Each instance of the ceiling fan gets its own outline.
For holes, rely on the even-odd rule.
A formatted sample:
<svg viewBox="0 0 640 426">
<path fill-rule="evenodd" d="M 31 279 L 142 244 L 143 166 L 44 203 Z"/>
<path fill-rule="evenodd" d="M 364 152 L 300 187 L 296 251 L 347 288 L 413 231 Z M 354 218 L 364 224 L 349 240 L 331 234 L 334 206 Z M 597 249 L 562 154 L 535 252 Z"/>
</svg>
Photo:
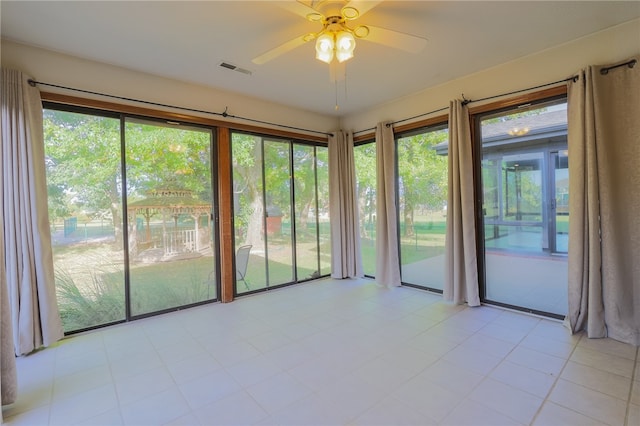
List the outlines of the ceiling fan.
<svg viewBox="0 0 640 426">
<path fill-rule="evenodd" d="M 316 40 L 316 58 L 327 63 L 331 63 L 335 57 L 340 63 L 352 57 L 356 38 L 403 50 L 412 53 L 417 53 L 426 46 L 427 40 L 421 37 L 384 28 L 368 25 L 349 26 L 348 23 L 358 19 L 383 1 L 350 0 L 299 0 L 297 1 L 279 2 L 279 6 L 289 10 L 311 21 L 320 23 L 323 27 L 316 33 L 309 33 L 298 36 L 272 49 L 253 59 L 252 62 L 259 65 L 269 61 L 312 40 Z"/>
</svg>

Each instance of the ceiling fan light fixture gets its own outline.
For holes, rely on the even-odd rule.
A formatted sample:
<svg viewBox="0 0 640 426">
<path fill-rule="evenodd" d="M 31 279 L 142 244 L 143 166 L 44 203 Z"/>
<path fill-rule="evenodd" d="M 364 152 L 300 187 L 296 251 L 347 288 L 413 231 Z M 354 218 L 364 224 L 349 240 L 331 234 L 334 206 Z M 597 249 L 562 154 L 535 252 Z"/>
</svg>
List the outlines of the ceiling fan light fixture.
<svg viewBox="0 0 640 426">
<path fill-rule="evenodd" d="M 333 60 L 334 55 L 335 43 L 333 35 L 327 34 L 321 34 L 317 39 L 315 49 L 316 47 L 316 59 L 324 62 L 328 64 Z"/>
<path fill-rule="evenodd" d="M 336 40 L 335 44 L 336 56 L 339 62 L 343 62 L 353 57 L 353 52 L 356 46 L 354 35 L 349 32 L 345 31 L 341 31 L 336 34 Z"/>
</svg>

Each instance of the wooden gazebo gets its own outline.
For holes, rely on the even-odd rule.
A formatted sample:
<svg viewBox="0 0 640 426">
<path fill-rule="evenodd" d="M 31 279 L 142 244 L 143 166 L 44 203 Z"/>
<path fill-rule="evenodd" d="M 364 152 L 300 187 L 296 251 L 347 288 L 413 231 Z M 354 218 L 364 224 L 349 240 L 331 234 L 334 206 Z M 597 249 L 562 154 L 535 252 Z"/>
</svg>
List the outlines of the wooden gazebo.
<svg viewBox="0 0 640 426">
<path fill-rule="evenodd" d="M 151 249 L 156 250 L 161 249 L 163 260 L 169 260 L 166 258 L 188 253 L 198 253 L 211 248 L 211 240 L 208 219 L 211 213 L 211 203 L 203 201 L 193 197 L 192 190 L 159 189 L 151 191 L 146 198 L 129 203 L 127 208 L 130 226 L 129 236 L 130 252 L 135 255 Z M 179 217 L 190 216 L 194 223 L 193 229 L 184 229 L 179 226 Z M 144 220 L 144 233 L 139 234 L 137 219 L 141 216 Z M 151 221 L 153 217 L 161 219 L 161 228 L 153 227 Z M 203 217 L 207 217 L 206 225 L 202 226 L 200 222 Z"/>
</svg>

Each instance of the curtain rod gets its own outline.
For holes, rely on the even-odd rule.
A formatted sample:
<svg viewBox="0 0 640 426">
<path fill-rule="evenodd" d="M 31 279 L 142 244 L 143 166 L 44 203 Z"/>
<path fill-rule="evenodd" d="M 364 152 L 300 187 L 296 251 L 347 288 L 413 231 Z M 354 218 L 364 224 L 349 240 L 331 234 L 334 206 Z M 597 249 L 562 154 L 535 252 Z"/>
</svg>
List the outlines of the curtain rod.
<svg viewBox="0 0 640 426">
<path fill-rule="evenodd" d="M 609 71 L 620 67 L 627 66 L 630 68 L 632 68 L 636 65 L 637 61 L 638 60 L 634 59 L 627 61 L 627 62 L 612 66 L 600 68 L 600 74 L 603 75 L 607 75 Z"/>
<path fill-rule="evenodd" d="M 415 116 L 399 120 L 389 123 L 386 124 L 387 127 L 400 123 L 412 120 L 420 117 L 429 115 L 435 113 L 447 110 L 450 107 L 446 107 L 442 108 L 425 113 L 422 113 Z M 366 129 L 355 132 L 353 132 L 354 135 L 358 133 L 362 133 L 376 130 L 376 126 L 372 128 Z"/>
<path fill-rule="evenodd" d="M 579 76 L 573 76 L 568 78 L 549 83 L 505 93 L 488 97 L 472 100 L 466 99 L 462 93 L 463 105 L 466 105 L 470 103 L 483 101 L 511 95 L 551 86 L 570 81 L 574 81 L 574 83 Z M 398 120 L 387 124 L 387 127 L 400 123 L 412 120 L 421 117 L 450 109 L 448 106 L 443 108 L 437 109 L 429 112 L 420 114 L 407 118 Z M 375 127 L 354 132 L 354 134 L 368 132 L 376 129 Z M 632 67 L 635 63 L 635 60 L 633 60 L 634 64 L 628 66 Z M 626 65 L 627 64 L 622 64 L 615 67 Z"/>
<path fill-rule="evenodd" d="M 39 85 L 52 87 L 83 93 L 107 97 L 121 100 L 135 102 L 160 107 L 169 108 L 192 112 L 232 118 L 256 123 L 274 126 L 287 129 L 319 134 L 326 136 L 333 136 L 333 133 L 329 133 L 313 130 L 275 123 L 233 115 L 227 113 L 227 108 L 221 113 L 184 107 L 171 105 L 113 95 L 97 92 L 69 87 L 43 82 L 37 81 L 29 78 L 28 83 L 34 87 L 38 84 Z"/>
</svg>

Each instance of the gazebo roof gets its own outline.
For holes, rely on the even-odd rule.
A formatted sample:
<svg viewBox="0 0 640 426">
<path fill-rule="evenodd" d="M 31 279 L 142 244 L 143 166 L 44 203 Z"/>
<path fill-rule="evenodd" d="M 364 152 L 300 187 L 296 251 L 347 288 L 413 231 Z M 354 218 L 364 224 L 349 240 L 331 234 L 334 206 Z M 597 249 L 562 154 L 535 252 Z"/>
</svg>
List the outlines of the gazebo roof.
<svg viewBox="0 0 640 426">
<path fill-rule="evenodd" d="M 194 198 L 190 190 L 159 189 L 151 191 L 146 198 L 128 203 L 127 210 L 132 211 L 137 211 L 145 209 L 150 209 L 158 211 L 168 211 L 180 213 L 209 212 L 211 208 L 211 203 Z"/>
</svg>

